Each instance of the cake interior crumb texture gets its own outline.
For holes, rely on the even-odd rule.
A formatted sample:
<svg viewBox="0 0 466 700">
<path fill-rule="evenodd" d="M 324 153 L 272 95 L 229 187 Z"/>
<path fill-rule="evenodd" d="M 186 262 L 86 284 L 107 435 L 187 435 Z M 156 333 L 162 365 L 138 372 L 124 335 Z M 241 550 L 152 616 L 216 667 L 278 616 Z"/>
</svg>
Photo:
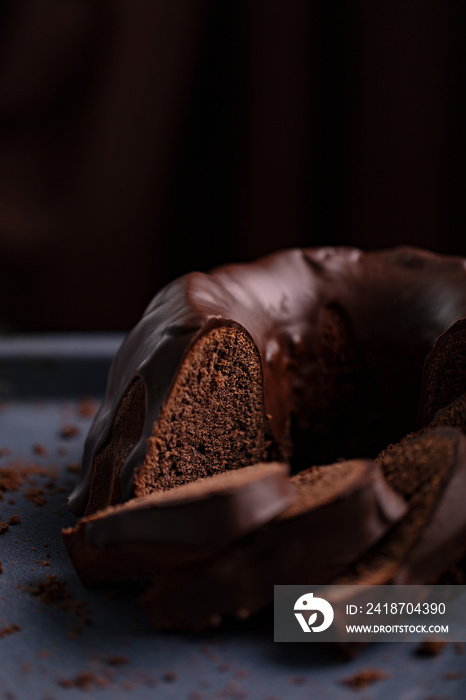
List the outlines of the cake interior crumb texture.
<svg viewBox="0 0 466 700">
<path fill-rule="evenodd" d="M 157 491 L 165 490 L 184 483 L 230 469 L 236 469 L 266 460 L 268 442 L 266 437 L 262 399 L 262 376 L 259 355 L 252 341 L 243 331 L 233 327 L 216 328 L 197 341 L 182 363 L 175 383 L 162 410 L 148 445 L 146 457 L 135 478 L 135 493 L 137 497 Z"/>
<path fill-rule="evenodd" d="M 329 465 L 315 466 L 293 476 L 291 480 L 296 489 L 296 495 L 294 503 L 286 511 L 287 517 L 329 503 L 354 487 L 361 484 L 361 478 L 368 474 L 368 463 L 363 460 L 352 460 Z"/>
<path fill-rule="evenodd" d="M 424 399 L 423 414 L 421 418 L 422 422 L 426 423 L 433 419 L 436 412 L 448 405 L 466 392 L 466 374 L 465 367 L 466 347 L 466 323 L 463 327 L 445 338 L 438 349 L 435 349 L 431 361 L 427 363 L 426 370 L 427 385 Z"/>
<path fill-rule="evenodd" d="M 458 441 L 453 430 L 446 430 L 423 434 L 419 437 L 407 437 L 397 445 L 392 446 L 381 454 L 379 458 L 385 477 L 392 488 L 404 498 L 408 505 L 408 513 L 374 548 L 358 561 L 339 583 L 350 583 L 379 584 L 388 583 L 407 554 L 431 514 L 443 486 L 455 461 Z"/>
</svg>

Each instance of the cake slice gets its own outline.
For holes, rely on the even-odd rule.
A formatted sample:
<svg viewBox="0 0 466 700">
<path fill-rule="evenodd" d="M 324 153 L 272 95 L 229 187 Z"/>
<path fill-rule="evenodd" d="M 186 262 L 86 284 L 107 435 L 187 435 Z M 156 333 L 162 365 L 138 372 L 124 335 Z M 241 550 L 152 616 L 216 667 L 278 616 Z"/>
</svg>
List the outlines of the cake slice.
<svg viewBox="0 0 466 700">
<path fill-rule="evenodd" d="M 183 356 L 179 357 L 182 344 L 174 329 L 162 341 L 157 365 L 145 369 L 145 378 L 136 378 L 125 394 L 121 404 L 110 409 L 114 414 L 110 431 L 95 449 L 95 433 L 102 432 L 102 425 L 110 419 L 106 403 L 92 426 L 86 445 L 83 463 L 89 467 L 94 461 L 89 482 L 85 515 L 90 515 L 110 505 L 158 492 L 228 470 L 241 468 L 255 463 L 272 461 L 263 404 L 263 379 L 259 353 L 251 338 L 244 329 L 230 325 L 219 328 L 212 327 L 199 338 L 195 338 Z M 109 383 L 110 391 L 119 367 L 114 365 Z M 92 459 L 89 452 L 94 448 L 96 455 Z M 175 372 L 176 381 L 169 382 Z"/>
<path fill-rule="evenodd" d="M 438 410 L 428 427 L 431 429 L 444 426 L 450 426 L 460 428 L 466 434 L 466 392 L 450 404 L 444 408 Z"/>
<path fill-rule="evenodd" d="M 435 583 L 448 568 L 460 560 L 466 552 L 466 511 L 464 507 L 466 496 L 466 438 L 458 429 L 448 427 L 425 432 L 404 439 L 396 445 L 392 445 L 377 458 L 389 485 L 404 498 L 408 505 L 408 511 L 404 518 L 370 551 L 350 568 L 336 583 L 344 584 Z"/>
<path fill-rule="evenodd" d="M 313 467 L 291 478 L 297 494 L 292 504 L 274 520 L 244 538 L 236 545 L 209 561 L 158 577 L 140 600 L 156 627 L 195 630 L 218 625 L 224 616 L 242 619 L 270 604 L 273 599 L 273 586 L 279 584 L 326 583 L 340 573 L 385 535 L 406 511 L 405 503 L 386 483 L 379 465 L 367 460 L 353 460 L 330 465 Z"/>
<path fill-rule="evenodd" d="M 436 413 L 447 406 L 466 393 L 466 317 L 456 322 L 440 335 L 431 351 L 427 357 L 424 365 L 422 389 L 419 411 L 419 428 L 428 425 L 434 418 Z"/>
<path fill-rule="evenodd" d="M 289 469 L 287 464 L 270 463 L 255 465 L 205 478 L 176 487 L 170 490 L 131 500 L 121 505 L 107 508 L 93 515 L 82 518 L 77 526 L 62 531 L 63 539 L 71 559 L 83 583 L 88 586 L 101 582 L 130 579 L 180 567 L 213 555 L 270 520 L 287 508 L 293 500 L 294 490 L 288 475 Z"/>
</svg>

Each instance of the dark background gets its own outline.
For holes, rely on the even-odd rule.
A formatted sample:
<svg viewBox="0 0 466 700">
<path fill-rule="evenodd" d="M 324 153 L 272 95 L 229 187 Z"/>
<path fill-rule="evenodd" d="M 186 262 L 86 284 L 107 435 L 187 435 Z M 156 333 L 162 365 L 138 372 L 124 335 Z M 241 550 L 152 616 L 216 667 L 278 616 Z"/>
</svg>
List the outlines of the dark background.
<svg viewBox="0 0 466 700">
<path fill-rule="evenodd" d="M 407 243 L 445 252 L 466 255 L 463 173 L 465 3 L 390 2 L 307 2 L 303 0 L 172 0 L 163 3 L 150 0 L 2 0 L 0 7 L 0 324 L 4 330 L 125 330 L 135 323 L 153 294 L 164 284 L 185 271 L 254 258 L 280 247 L 322 245 L 355 245 L 368 249 Z"/>
</svg>

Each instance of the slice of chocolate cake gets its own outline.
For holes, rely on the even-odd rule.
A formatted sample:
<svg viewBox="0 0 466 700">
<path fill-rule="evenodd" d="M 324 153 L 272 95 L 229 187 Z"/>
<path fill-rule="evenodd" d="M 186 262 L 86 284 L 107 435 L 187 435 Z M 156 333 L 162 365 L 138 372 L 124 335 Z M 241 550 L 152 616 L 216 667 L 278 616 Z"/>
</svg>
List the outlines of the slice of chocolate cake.
<svg viewBox="0 0 466 700">
<path fill-rule="evenodd" d="M 219 624 L 224 616 L 242 619 L 270 604 L 273 599 L 273 586 L 279 584 L 329 582 L 377 542 L 406 512 L 405 502 L 386 484 L 379 465 L 366 460 L 353 460 L 309 469 L 291 479 L 298 493 L 293 504 L 274 520 L 242 540 L 235 546 L 205 563 L 160 576 L 142 597 L 141 602 L 156 627 L 197 630 Z"/>
<path fill-rule="evenodd" d="M 466 437 L 458 430 L 450 427 L 424 432 L 420 435 L 403 439 L 399 444 L 391 446 L 378 457 L 378 461 L 388 482 L 408 503 L 408 512 L 391 532 L 336 582 L 346 584 L 435 583 L 446 570 L 461 559 L 466 551 L 466 511 L 462 505 L 466 497 Z"/>
<path fill-rule="evenodd" d="M 131 501 L 121 505 L 107 508 L 94 515 L 82 518 L 76 527 L 63 530 L 63 538 L 71 559 L 83 583 L 88 586 L 105 581 L 125 580 L 178 568 L 212 556 L 275 517 L 293 502 L 295 490 L 289 480 L 287 464 L 269 463 L 255 465 L 205 478 Z"/>
<path fill-rule="evenodd" d="M 466 434 L 466 393 L 465 393 L 446 407 L 438 410 L 428 427 L 431 429 L 443 426 L 450 426 L 459 428 Z"/>
<path fill-rule="evenodd" d="M 427 425 L 433 420 L 436 413 L 466 393 L 466 317 L 457 321 L 440 336 L 426 359 L 423 372 L 423 383 L 419 413 L 419 423 L 420 427 Z"/>
<path fill-rule="evenodd" d="M 268 447 L 270 442 L 266 434 L 266 420 L 263 408 L 263 384 L 260 360 L 256 346 L 245 330 L 232 326 L 212 329 L 193 343 L 177 370 L 177 378 L 160 409 L 156 424 L 151 411 L 147 412 L 144 382 L 140 379 L 135 380 L 122 402 L 105 445 L 97 454 L 90 487 L 86 516 L 121 500 L 120 479 L 123 466 L 142 460 L 133 483 L 136 498 L 228 470 L 240 468 L 269 459 Z M 141 445 L 141 433 L 147 422 L 155 428 L 145 444 Z M 162 361 L 156 372 L 170 372 Z M 152 390 L 162 379 L 151 377 Z M 173 362 L 173 358 L 167 358 L 167 362 Z"/>
</svg>

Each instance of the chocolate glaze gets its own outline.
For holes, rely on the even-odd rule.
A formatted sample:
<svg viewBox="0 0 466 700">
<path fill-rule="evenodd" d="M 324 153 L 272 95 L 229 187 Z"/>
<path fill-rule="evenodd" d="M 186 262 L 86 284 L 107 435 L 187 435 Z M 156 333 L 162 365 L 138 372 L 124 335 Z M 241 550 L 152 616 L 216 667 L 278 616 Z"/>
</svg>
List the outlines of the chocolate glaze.
<svg viewBox="0 0 466 700">
<path fill-rule="evenodd" d="M 351 350 L 366 379 L 360 382 L 365 410 L 358 418 L 362 427 L 349 425 L 347 434 L 355 436 L 354 454 L 375 454 L 389 441 L 395 441 L 414 427 L 423 363 L 437 337 L 457 319 L 466 315 L 466 268 L 464 259 L 408 248 L 369 253 L 350 248 L 317 248 L 276 253 L 254 263 L 220 267 L 208 274 L 195 272 L 176 280 L 158 293 L 146 310 L 142 319 L 126 338 L 111 368 L 106 396 L 86 441 L 81 479 L 69 499 L 70 508 L 78 515 L 86 509 L 95 456 L 107 444 L 119 406 L 135 378 L 141 377 L 145 388 L 145 418 L 140 437 L 121 470 L 120 487 L 123 502 L 133 496 L 133 476 L 143 460 L 154 423 L 176 377 L 177 366 L 194 342 L 213 327 L 235 325 L 244 329 L 253 339 L 260 353 L 264 380 L 264 407 L 270 423 L 270 432 L 278 445 L 285 440 L 290 418 L 305 430 L 311 427 L 323 401 L 322 366 L 318 352 L 323 313 L 330 309 L 337 315 L 351 344 Z"/>
</svg>

